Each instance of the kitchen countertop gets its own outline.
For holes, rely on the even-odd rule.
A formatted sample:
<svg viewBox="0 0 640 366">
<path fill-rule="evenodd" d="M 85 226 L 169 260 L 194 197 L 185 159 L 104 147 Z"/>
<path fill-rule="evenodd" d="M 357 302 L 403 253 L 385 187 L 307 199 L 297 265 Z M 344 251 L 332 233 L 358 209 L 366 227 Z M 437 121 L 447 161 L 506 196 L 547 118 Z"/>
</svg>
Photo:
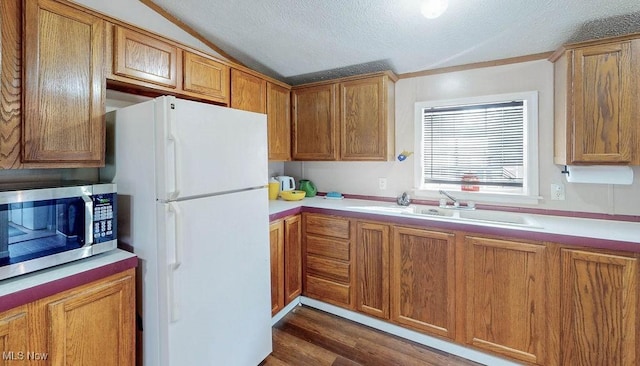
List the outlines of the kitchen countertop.
<svg viewBox="0 0 640 366">
<path fill-rule="evenodd" d="M 136 255 L 119 249 L 115 249 L 98 255 L 34 272 L 0 281 L 0 312 L 79 286 L 101 279 L 137 266 L 138 260 Z"/>
<path fill-rule="evenodd" d="M 300 212 L 312 212 L 336 214 L 363 219 L 384 221 L 396 224 L 416 225 L 449 230 L 460 230 L 477 233 L 508 236 L 526 239 L 556 242 L 566 244 L 629 251 L 640 252 L 640 222 L 571 217 L 567 216 L 547 215 L 524 213 L 509 213 L 515 215 L 526 216 L 536 222 L 536 226 L 526 226 L 481 222 L 471 222 L 434 216 L 412 215 L 395 212 L 373 211 L 370 207 L 379 207 L 386 208 L 399 207 L 394 203 L 360 199 L 351 199 L 347 198 L 340 200 L 326 199 L 320 195 L 312 198 L 306 198 L 300 201 L 286 201 L 278 200 L 270 201 L 270 219 L 272 220 Z M 417 205 L 421 207 L 439 207 Z M 476 210 L 480 212 L 489 210 Z"/>
</svg>

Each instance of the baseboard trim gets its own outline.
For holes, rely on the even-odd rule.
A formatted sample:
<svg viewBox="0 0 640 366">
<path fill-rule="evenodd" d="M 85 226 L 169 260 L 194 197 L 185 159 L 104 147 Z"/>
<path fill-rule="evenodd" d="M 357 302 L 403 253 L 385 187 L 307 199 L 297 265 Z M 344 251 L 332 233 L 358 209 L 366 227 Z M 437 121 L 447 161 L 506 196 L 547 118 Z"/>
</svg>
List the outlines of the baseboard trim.
<svg viewBox="0 0 640 366">
<path fill-rule="evenodd" d="M 296 307 L 300 305 L 301 297 L 302 296 L 298 296 L 290 303 L 272 317 L 272 326 L 276 324 L 279 321 L 287 314 Z"/>
</svg>

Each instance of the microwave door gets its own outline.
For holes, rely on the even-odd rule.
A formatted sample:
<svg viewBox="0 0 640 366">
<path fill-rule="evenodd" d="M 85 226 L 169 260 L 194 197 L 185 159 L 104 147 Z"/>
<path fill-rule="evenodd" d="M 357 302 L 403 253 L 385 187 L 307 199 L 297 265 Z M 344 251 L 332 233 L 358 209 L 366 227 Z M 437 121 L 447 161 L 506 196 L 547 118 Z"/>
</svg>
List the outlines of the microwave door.
<svg viewBox="0 0 640 366">
<path fill-rule="evenodd" d="M 16 195 L 15 202 L 0 204 L 0 280 L 90 256 L 116 247 L 115 218 L 115 192 L 94 196 L 82 191 L 55 195 L 57 191 L 47 191 L 40 196 L 33 194 L 34 199 L 20 202 L 21 195 Z"/>
</svg>

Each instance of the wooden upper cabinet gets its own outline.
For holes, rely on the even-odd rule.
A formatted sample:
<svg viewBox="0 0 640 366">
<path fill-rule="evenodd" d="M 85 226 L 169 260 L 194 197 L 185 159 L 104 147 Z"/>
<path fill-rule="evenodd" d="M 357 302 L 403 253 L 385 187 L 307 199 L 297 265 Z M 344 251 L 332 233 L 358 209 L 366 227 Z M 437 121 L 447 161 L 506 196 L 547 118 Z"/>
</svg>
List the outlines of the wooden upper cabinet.
<svg viewBox="0 0 640 366">
<path fill-rule="evenodd" d="M 545 303 L 548 299 L 545 292 L 545 246 L 541 245 L 478 237 L 467 237 L 465 241 L 465 256 L 464 269 L 466 273 L 466 342 L 470 345 L 519 360 L 541 365 L 545 365 L 546 331 Z"/>
<path fill-rule="evenodd" d="M 575 250 L 563 249 L 561 253 L 562 270 L 561 295 L 561 339 L 562 365 L 614 365 L 629 366 L 638 364 L 638 340 L 637 336 L 638 312 L 638 262 L 637 258 Z"/>
<path fill-rule="evenodd" d="M 292 156 L 293 160 L 334 160 L 357 161 L 378 161 L 393 160 L 395 136 L 395 76 L 388 72 L 349 77 L 331 81 L 304 85 L 293 88 L 292 93 L 293 142 Z"/>
<path fill-rule="evenodd" d="M 229 67 L 210 58 L 204 57 L 184 50 L 184 91 L 198 94 L 204 98 L 225 104 L 229 104 Z"/>
<path fill-rule="evenodd" d="M 290 89 L 268 82 L 267 83 L 267 111 L 268 133 L 268 154 L 269 160 L 276 161 L 286 161 L 291 160 L 291 128 Z"/>
<path fill-rule="evenodd" d="M 394 227 L 391 248 L 390 286 L 391 304 L 391 320 L 398 324 L 443 337 L 454 339 L 455 333 L 455 235 L 451 233 L 401 227 Z"/>
<path fill-rule="evenodd" d="M 296 89 L 292 90 L 292 124 L 293 128 L 292 145 L 292 159 L 297 160 L 338 160 L 338 142 L 337 105 L 338 89 L 336 84 L 329 84 Z"/>
<path fill-rule="evenodd" d="M 21 167 L 21 160 L 22 110 L 21 100 L 22 94 L 22 0 L 0 1 L 0 105 L 2 116 L 2 123 L 0 123 L 0 136 L 4 136 L 0 141 L 0 169 L 17 168 Z"/>
<path fill-rule="evenodd" d="M 348 81 L 340 83 L 340 160 L 378 160 L 382 161 L 393 160 L 394 150 L 394 82 L 386 75 Z"/>
<path fill-rule="evenodd" d="M 182 69 L 178 64 L 181 59 L 180 54 L 181 50 L 177 46 L 147 35 L 116 25 L 114 34 L 113 57 L 113 73 L 117 75 L 170 88 L 178 88 L 178 73 Z"/>
<path fill-rule="evenodd" d="M 99 166 L 104 165 L 105 142 L 104 103 L 106 88 L 104 71 L 105 22 L 100 18 L 53 0 L 25 1 L 24 48 L 24 109 L 22 159 L 26 166 L 70 167 Z"/>
<path fill-rule="evenodd" d="M 640 164 L 640 146 L 638 142 L 640 123 L 637 119 L 640 87 L 637 75 L 640 64 L 640 40 L 627 39 L 619 41 L 586 45 L 568 49 L 555 63 L 556 112 L 555 141 L 555 163 L 560 164 Z"/>
<path fill-rule="evenodd" d="M 234 108 L 259 113 L 266 113 L 267 105 L 267 84 L 266 80 L 243 71 L 236 69 L 231 69 L 231 102 L 230 106 Z"/>
</svg>

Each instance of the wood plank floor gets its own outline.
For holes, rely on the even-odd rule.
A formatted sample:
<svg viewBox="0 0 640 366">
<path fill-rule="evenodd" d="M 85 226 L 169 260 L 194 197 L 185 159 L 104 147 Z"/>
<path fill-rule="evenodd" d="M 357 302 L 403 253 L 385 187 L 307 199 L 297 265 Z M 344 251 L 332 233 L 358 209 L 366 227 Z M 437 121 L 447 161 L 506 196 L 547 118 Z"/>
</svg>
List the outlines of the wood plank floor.
<svg viewBox="0 0 640 366">
<path fill-rule="evenodd" d="M 359 365 L 376 366 L 447 365 L 451 366 L 479 364 L 374 329 L 309 307 L 299 306 L 288 314 L 273 327 L 273 352 L 260 366 L 279 366 L 283 365 L 300 366 L 320 366 L 324 365 L 339 366 L 352 366 Z"/>
</svg>

